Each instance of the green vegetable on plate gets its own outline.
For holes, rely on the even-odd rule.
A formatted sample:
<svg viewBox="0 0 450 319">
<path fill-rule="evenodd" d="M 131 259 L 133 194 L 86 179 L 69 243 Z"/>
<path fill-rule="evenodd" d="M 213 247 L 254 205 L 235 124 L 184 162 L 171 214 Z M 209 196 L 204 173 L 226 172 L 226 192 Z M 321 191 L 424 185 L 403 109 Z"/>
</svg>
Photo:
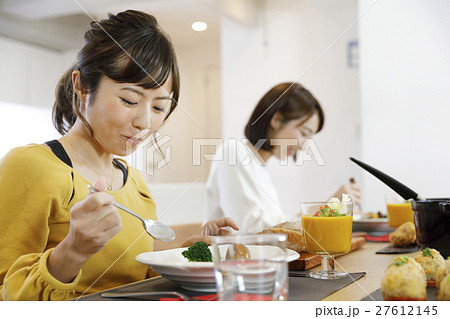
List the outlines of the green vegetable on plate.
<svg viewBox="0 0 450 319">
<path fill-rule="evenodd" d="M 186 250 L 182 252 L 182 255 L 186 258 L 191 262 L 212 262 L 212 254 L 210 250 L 209 249 L 207 244 L 201 241 L 199 241 L 194 244 Z"/>
</svg>

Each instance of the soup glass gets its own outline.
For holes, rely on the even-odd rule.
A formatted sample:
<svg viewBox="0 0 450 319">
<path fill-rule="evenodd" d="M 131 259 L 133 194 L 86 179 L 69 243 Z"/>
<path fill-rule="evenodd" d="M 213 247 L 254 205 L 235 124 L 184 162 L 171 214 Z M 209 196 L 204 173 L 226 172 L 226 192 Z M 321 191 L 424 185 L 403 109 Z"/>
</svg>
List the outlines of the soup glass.
<svg viewBox="0 0 450 319">
<path fill-rule="evenodd" d="M 411 202 L 405 200 L 396 194 L 389 194 L 385 196 L 386 200 L 387 215 L 388 219 L 388 223 L 390 227 L 396 228 L 400 226 L 404 223 L 409 221 L 414 223 L 414 218 L 413 211 L 411 206 Z"/>
<path fill-rule="evenodd" d="M 309 253 L 321 255 L 321 270 L 317 271 L 310 271 L 310 277 L 318 279 L 326 279 L 330 280 L 343 278 L 349 275 L 347 273 L 335 270 L 334 262 L 334 255 L 346 253 L 350 251 L 352 235 L 353 202 L 302 202 L 300 206 L 302 225 L 305 241 L 305 250 Z"/>
</svg>

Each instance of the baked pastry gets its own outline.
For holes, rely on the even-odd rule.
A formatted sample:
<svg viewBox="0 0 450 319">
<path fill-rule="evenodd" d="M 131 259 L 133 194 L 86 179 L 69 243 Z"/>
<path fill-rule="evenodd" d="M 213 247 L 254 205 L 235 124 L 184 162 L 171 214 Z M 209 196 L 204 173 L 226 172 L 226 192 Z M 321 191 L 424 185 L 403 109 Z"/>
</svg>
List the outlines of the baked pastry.
<svg viewBox="0 0 450 319">
<path fill-rule="evenodd" d="M 414 257 L 414 260 L 418 262 L 421 265 L 425 272 L 427 280 L 427 286 L 436 286 L 436 272 L 439 267 L 444 265 L 444 259 L 437 250 L 429 248 L 425 248 L 424 250 Z"/>
<path fill-rule="evenodd" d="M 400 256 L 395 258 L 387 268 L 382 279 L 381 286 L 382 295 L 385 301 L 408 301 L 413 300 L 417 301 L 422 300 L 426 300 L 426 277 L 423 268 L 413 259 L 406 256 Z"/>
<path fill-rule="evenodd" d="M 438 300 L 441 301 L 450 301 L 450 274 L 449 274 L 441 281 L 440 286 L 440 288 L 438 294 Z"/>
<path fill-rule="evenodd" d="M 416 242 L 416 234 L 415 225 L 411 222 L 405 222 L 393 232 L 389 235 L 389 239 L 393 247 L 403 247 L 407 246 Z"/>
<path fill-rule="evenodd" d="M 450 259 L 446 259 L 448 260 L 445 260 L 443 265 L 439 266 L 437 270 L 436 271 L 436 286 L 439 291 L 440 287 L 440 284 L 444 279 L 447 275 L 450 275 Z"/>
<path fill-rule="evenodd" d="M 299 253 L 303 251 L 305 247 L 304 240 L 302 233 L 301 226 L 294 222 L 284 222 L 286 223 L 279 224 L 267 229 L 262 230 L 259 234 L 269 233 L 282 234 L 287 234 L 287 248 L 295 251 Z"/>
</svg>

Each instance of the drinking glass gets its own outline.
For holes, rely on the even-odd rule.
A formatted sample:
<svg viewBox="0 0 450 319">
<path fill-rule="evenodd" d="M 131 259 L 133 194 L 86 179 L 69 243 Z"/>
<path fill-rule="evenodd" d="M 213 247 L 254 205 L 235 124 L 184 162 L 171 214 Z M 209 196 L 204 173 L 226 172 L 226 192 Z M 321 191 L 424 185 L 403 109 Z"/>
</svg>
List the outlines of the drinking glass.
<svg viewBox="0 0 450 319">
<path fill-rule="evenodd" d="M 410 221 L 414 224 L 414 218 L 413 211 L 411 207 L 411 202 L 403 199 L 402 197 L 396 194 L 389 194 L 385 195 L 387 211 L 388 223 L 390 227 L 396 228 L 400 226 L 404 223 Z"/>
<path fill-rule="evenodd" d="M 321 255 L 321 270 L 309 272 L 311 277 L 319 279 L 337 279 L 347 277 L 347 273 L 335 270 L 334 263 L 334 256 L 337 254 L 342 254 L 350 251 L 352 234 L 352 226 L 353 202 L 305 202 L 300 204 L 301 218 L 305 241 L 305 250 L 309 253 Z"/>
<path fill-rule="evenodd" d="M 215 237 L 212 245 L 213 251 L 213 258 L 215 266 L 215 276 L 218 298 L 220 300 L 249 301 L 257 300 L 274 301 L 286 300 L 288 292 L 288 273 L 286 243 L 287 237 L 283 234 L 257 234 L 253 235 L 245 235 L 223 236 Z"/>
</svg>

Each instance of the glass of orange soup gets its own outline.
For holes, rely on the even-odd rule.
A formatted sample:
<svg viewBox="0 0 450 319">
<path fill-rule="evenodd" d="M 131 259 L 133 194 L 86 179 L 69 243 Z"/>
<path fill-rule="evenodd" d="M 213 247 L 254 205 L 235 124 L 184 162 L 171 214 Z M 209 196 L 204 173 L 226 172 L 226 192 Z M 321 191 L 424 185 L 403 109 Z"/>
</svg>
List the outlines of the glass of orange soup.
<svg viewBox="0 0 450 319">
<path fill-rule="evenodd" d="M 414 217 L 413 212 L 410 201 L 406 201 L 398 195 L 386 195 L 386 201 L 387 211 L 388 223 L 390 227 L 396 228 L 400 226 L 406 222 L 410 221 L 414 224 Z"/>
<path fill-rule="evenodd" d="M 302 225 L 305 241 L 305 250 L 309 253 L 321 255 L 321 261 L 322 269 L 319 271 L 311 271 L 310 276 L 314 278 L 331 280 L 347 277 L 347 273 L 335 270 L 334 263 L 334 256 L 337 254 L 342 254 L 350 251 L 352 235 L 353 202 L 305 202 L 301 204 L 301 215 Z"/>
</svg>

